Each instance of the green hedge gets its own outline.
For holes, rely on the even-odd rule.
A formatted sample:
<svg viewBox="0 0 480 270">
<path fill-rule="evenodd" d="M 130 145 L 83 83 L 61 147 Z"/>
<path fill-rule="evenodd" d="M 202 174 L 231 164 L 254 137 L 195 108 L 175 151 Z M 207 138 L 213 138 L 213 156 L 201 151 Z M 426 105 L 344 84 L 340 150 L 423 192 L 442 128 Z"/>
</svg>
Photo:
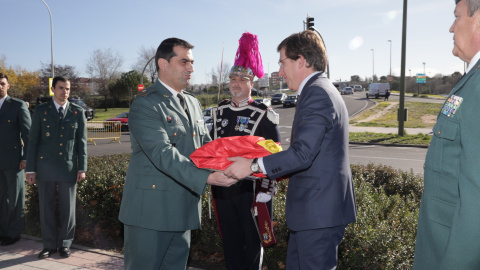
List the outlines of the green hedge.
<svg viewBox="0 0 480 270">
<path fill-rule="evenodd" d="M 339 248 L 339 269 L 411 269 L 413 261 L 418 210 L 423 189 L 423 179 L 412 172 L 399 171 L 387 166 L 370 164 L 366 166 L 360 165 L 352 165 L 358 212 L 357 222 L 347 227 L 344 239 Z M 100 157 L 89 157 L 89 169 L 86 180 L 77 186 L 77 228 L 74 243 L 92 247 L 119 251 L 123 250 L 123 227 L 117 218 L 122 195 L 123 185 L 130 156 L 128 153 L 120 155 L 108 155 Z M 223 264 L 222 245 L 217 230 L 213 210 L 209 219 L 208 192 L 202 196 L 203 209 L 202 214 L 202 230 L 192 231 L 192 246 L 189 265 L 210 269 Z M 271 267 L 275 269 L 284 269 L 289 232 L 285 220 L 285 199 L 288 180 L 280 182 L 278 194 L 274 198 L 274 232 L 278 244 L 266 249 Z M 35 185 L 27 187 L 26 202 L 26 211 L 27 225 L 25 233 L 40 236 L 37 189 Z"/>
</svg>

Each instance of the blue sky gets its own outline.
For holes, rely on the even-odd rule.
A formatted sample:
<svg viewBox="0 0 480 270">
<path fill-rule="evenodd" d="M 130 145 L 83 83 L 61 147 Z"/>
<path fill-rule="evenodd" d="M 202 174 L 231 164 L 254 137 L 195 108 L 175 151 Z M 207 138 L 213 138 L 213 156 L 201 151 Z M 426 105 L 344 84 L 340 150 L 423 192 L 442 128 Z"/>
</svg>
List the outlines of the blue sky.
<svg viewBox="0 0 480 270">
<path fill-rule="evenodd" d="M 209 82 L 211 77 L 205 76 L 220 64 L 223 45 L 224 49 L 224 61 L 232 65 L 240 36 L 245 30 L 258 35 L 265 72 L 270 73 L 278 70 L 276 46 L 288 35 L 303 30 L 303 22 L 308 14 L 315 18 L 315 26 L 324 38 L 329 56 L 332 80 L 349 80 L 351 75 L 358 75 L 362 78 L 373 76 L 373 59 L 376 76 L 388 75 L 390 67 L 390 44 L 387 40 L 392 40 L 392 74 L 400 75 L 403 0 L 253 0 L 187 0 L 183 1 L 167 0 L 45 0 L 53 15 L 54 64 L 75 66 L 81 76 L 87 76 L 86 64 L 93 50 L 112 48 L 124 57 L 123 71 L 129 71 L 137 60 L 140 47 L 157 47 L 162 40 L 169 37 L 179 37 L 195 45 L 193 52 L 195 63 L 194 84 Z M 408 18 L 406 75 L 423 73 L 424 61 L 427 75 L 450 74 L 457 70 L 463 73 L 463 62 L 452 55 L 453 35 L 448 32 L 453 20 L 454 0 L 409 0 L 408 5 Z M 20 66 L 30 71 L 39 70 L 41 62 L 50 64 L 50 22 L 47 9 L 41 0 L 2 0 L 0 56 L 5 55 L 7 65 Z"/>
</svg>

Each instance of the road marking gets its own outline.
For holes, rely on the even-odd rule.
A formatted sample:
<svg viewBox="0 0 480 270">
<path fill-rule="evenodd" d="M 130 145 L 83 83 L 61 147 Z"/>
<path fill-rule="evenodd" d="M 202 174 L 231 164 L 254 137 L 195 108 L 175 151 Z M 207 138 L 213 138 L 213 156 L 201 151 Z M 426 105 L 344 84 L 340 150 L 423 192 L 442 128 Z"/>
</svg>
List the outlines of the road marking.
<svg viewBox="0 0 480 270">
<path fill-rule="evenodd" d="M 369 158 L 374 159 L 391 160 L 396 160 L 413 161 L 424 161 L 424 159 L 408 159 L 396 158 L 380 157 L 364 156 L 359 156 L 349 155 L 349 157 L 360 158 Z"/>
</svg>

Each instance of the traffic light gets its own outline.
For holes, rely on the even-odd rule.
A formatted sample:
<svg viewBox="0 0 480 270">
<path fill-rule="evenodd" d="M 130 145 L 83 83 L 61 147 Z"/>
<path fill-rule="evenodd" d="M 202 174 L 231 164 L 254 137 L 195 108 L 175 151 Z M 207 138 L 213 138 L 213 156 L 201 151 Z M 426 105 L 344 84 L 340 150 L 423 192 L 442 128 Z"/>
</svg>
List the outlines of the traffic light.
<svg viewBox="0 0 480 270">
<path fill-rule="evenodd" d="M 315 30 L 313 29 L 314 25 L 314 18 L 312 17 L 307 17 L 307 29 L 310 30 Z"/>
</svg>

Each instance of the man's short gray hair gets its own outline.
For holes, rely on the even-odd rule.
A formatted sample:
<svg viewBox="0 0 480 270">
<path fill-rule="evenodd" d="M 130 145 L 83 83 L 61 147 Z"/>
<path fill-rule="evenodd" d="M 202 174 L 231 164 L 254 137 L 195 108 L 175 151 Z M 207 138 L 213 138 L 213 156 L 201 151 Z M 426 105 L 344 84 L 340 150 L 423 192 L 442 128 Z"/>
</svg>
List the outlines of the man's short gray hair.
<svg viewBox="0 0 480 270">
<path fill-rule="evenodd" d="M 468 14 L 470 17 L 474 15 L 480 8 L 480 0 L 455 0 L 455 4 L 457 4 L 461 1 L 466 1 L 467 6 L 468 8 Z"/>
</svg>

